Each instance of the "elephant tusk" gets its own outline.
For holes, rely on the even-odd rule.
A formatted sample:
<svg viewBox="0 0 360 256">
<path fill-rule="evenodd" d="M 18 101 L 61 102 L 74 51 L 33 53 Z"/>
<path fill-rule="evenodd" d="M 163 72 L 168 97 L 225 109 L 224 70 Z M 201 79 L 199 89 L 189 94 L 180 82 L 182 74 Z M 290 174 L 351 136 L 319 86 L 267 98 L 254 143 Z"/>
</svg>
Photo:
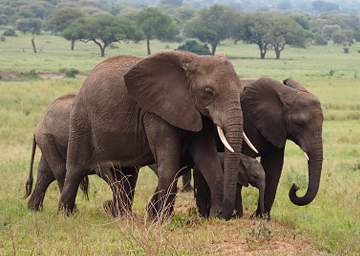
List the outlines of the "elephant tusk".
<svg viewBox="0 0 360 256">
<path fill-rule="evenodd" d="M 228 150 L 233 153 L 235 152 L 228 142 L 221 127 L 219 126 L 217 126 L 218 135 L 219 135 L 221 141 Z"/>
<path fill-rule="evenodd" d="M 307 160 L 308 161 L 309 161 L 309 157 L 306 152 L 303 152 L 305 157 Z"/>
<path fill-rule="evenodd" d="M 243 132 L 243 136 L 246 143 L 255 153 L 259 154 L 258 150 L 256 148 L 251 142 L 244 131 Z"/>
</svg>

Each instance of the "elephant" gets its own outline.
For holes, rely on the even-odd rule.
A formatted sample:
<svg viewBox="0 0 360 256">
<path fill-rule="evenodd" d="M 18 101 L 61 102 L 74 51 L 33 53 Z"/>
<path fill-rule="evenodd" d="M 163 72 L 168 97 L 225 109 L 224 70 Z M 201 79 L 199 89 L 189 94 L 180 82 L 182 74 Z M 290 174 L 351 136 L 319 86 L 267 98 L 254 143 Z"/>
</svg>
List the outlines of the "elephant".
<svg viewBox="0 0 360 256">
<path fill-rule="evenodd" d="M 170 216 L 172 212 L 177 188 L 172 184 L 176 179 L 183 153 L 188 151 L 196 166 L 208 184 L 211 196 L 210 216 L 216 216 L 227 218 L 231 217 L 235 202 L 223 200 L 236 192 L 237 182 L 247 186 L 248 181 L 243 168 L 239 171 L 243 134 L 243 116 L 240 103 L 241 86 L 240 81 L 231 63 L 224 56 L 201 56 L 187 52 L 165 51 L 143 58 L 131 56 L 119 56 L 108 59 L 97 65 L 91 72 L 83 84 L 74 101 L 70 116 L 70 130 L 66 166 L 67 171 L 64 187 L 60 196 L 59 209 L 70 215 L 73 211 L 78 187 L 87 170 L 104 161 L 115 161 L 121 163 L 121 167 L 142 166 L 157 162 L 159 175 L 157 187 L 147 207 L 148 215 L 152 220 Z M 226 148 L 224 155 L 224 173 L 217 155 L 216 145 L 213 134 L 216 128 Z M 235 181 L 236 176 L 240 179 Z"/>
<path fill-rule="evenodd" d="M 59 189 L 62 192 L 66 173 L 66 161 L 67 147 L 69 135 L 69 127 L 70 111 L 75 98 L 75 94 L 68 94 L 58 98 L 51 103 L 43 117 L 37 126 L 34 133 L 29 174 L 26 184 L 26 197 L 30 196 L 28 203 L 28 208 L 37 211 L 43 207 L 43 202 L 46 191 L 49 185 L 56 179 L 58 183 Z M 109 213 L 115 217 L 124 212 L 130 212 L 134 193 L 135 186 L 138 173 L 136 167 L 119 170 L 114 165 L 115 169 L 102 167 L 101 176 L 109 185 L 113 192 L 113 200 L 111 205 L 107 202 L 104 206 Z M 32 194 L 33 176 L 33 166 L 36 147 L 38 145 L 42 153 L 39 165 L 35 188 Z M 85 176 L 81 183 L 81 188 L 88 199 L 88 176 Z M 88 170 L 88 174 L 100 173 L 96 170 Z M 122 189 L 127 191 L 126 194 L 122 193 Z"/>
<path fill-rule="evenodd" d="M 285 143 L 288 138 L 299 146 L 304 152 L 308 162 L 308 172 L 309 178 L 307 190 L 304 196 L 300 197 L 295 194 L 299 188 L 296 184 L 293 184 L 289 192 L 289 197 L 292 203 L 299 206 L 307 205 L 313 201 L 319 189 L 323 158 L 323 147 L 322 136 L 323 114 L 319 99 L 311 93 L 306 90 L 304 86 L 292 79 L 286 79 L 281 83 L 275 80 L 268 78 L 261 78 L 257 80 L 242 81 L 244 88 L 241 98 L 241 104 L 244 115 L 244 130 L 255 147 L 258 153 L 251 149 L 245 144 L 242 152 L 251 157 L 260 157 L 262 165 L 266 174 L 265 197 L 265 213 L 270 219 L 270 213 L 275 197 L 280 176 L 283 168 Z M 208 215 L 208 203 L 210 196 L 205 182 L 200 174 L 196 174 L 194 178 L 195 189 L 199 198 L 197 200 L 200 213 L 204 215 Z M 241 216 L 242 212 L 242 206 L 240 202 L 237 206 L 236 210 Z M 259 205 L 254 215 L 259 216 L 262 212 Z"/>
</svg>

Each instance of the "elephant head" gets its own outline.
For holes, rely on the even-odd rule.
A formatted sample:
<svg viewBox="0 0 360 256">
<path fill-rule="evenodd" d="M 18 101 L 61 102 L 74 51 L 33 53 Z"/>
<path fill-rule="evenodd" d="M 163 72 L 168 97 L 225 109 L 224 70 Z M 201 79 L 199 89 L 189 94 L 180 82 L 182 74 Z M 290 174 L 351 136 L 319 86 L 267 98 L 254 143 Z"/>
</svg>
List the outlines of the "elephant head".
<svg viewBox="0 0 360 256">
<path fill-rule="evenodd" d="M 242 143 L 243 119 L 240 101 L 241 85 L 233 66 L 224 56 L 200 56 L 190 53 L 170 51 L 156 54 L 142 60 L 132 67 L 124 77 L 129 95 L 135 99 L 142 109 L 154 113 L 175 127 L 190 131 L 197 132 L 202 129 L 202 116 L 208 117 L 218 127 L 218 131 L 224 145 L 227 149 L 225 153 L 225 177 L 224 188 L 232 188 L 236 192 L 236 177 L 238 173 Z M 240 182 L 245 186 L 248 182 L 243 170 L 240 174 Z"/>
<path fill-rule="evenodd" d="M 308 169 L 309 181 L 307 191 L 303 197 L 298 197 L 296 193 L 298 189 L 297 185 L 293 184 L 289 192 L 290 200 L 297 205 L 305 205 L 310 203 L 315 197 L 318 191 L 322 169 L 323 155 L 322 133 L 323 115 L 320 103 L 320 100 L 295 81 L 290 79 L 285 80 L 282 84 L 274 80 L 266 78 L 257 80 L 245 89 L 242 100 L 247 102 L 248 108 L 243 111 L 248 111 L 256 127 L 267 141 L 279 148 L 285 148 L 286 139 L 290 139 L 294 142 L 303 150 L 307 157 L 308 161 Z"/>
</svg>

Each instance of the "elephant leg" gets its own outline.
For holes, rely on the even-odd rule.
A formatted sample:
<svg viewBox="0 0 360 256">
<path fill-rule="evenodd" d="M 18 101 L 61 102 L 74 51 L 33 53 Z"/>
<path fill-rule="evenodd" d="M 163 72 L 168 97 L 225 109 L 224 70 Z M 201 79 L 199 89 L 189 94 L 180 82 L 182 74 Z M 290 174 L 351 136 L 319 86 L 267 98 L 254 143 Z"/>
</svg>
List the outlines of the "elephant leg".
<svg viewBox="0 0 360 256">
<path fill-rule="evenodd" d="M 38 211 L 38 210 L 42 209 L 43 205 L 43 202 L 46 191 L 48 187 L 55 179 L 55 178 L 52 172 L 43 156 L 42 156 L 39 163 L 37 178 L 34 190 L 31 195 L 28 201 L 28 208 L 32 210 Z"/>
<path fill-rule="evenodd" d="M 208 186 L 204 178 L 200 172 L 198 170 L 194 169 L 193 173 L 194 183 L 194 194 L 199 213 L 202 216 L 206 218 L 209 217 L 210 210 L 211 204 L 210 191 Z"/>
<path fill-rule="evenodd" d="M 110 170 L 111 174 L 108 174 L 105 180 L 109 185 L 113 193 L 113 201 L 106 201 L 104 204 L 105 211 L 114 217 L 121 216 L 125 214 L 131 214 L 135 188 L 138 176 L 138 171 L 136 167 L 129 167 L 127 168 L 123 168 L 119 169 L 115 168 L 111 171 Z"/>
<path fill-rule="evenodd" d="M 196 169 L 201 172 L 201 173 L 209 187 L 211 203 L 210 212 L 209 217 L 215 217 L 220 216 L 222 207 L 223 195 L 223 183 L 224 177 L 222 169 L 220 160 L 217 154 L 216 144 L 214 139 L 213 132 L 213 124 L 209 124 L 209 122 L 204 121 L 204 126 L 202 132 L 198 134 L 194 135 L 194 137 L 191 144 L 190 151 Z"/>
<path fill-rule="evenodd" d="M 239 184 L 237 184 L 236 200 L 235 209 L 236 211 L 235 216 L 236 218 L 240 218 L 243 217 L 243 212 L 242 195 L 242 186 Z"/>
<path fill-rule="evenodd" d="M 176 193 L 177 193 L 177 177 L 180 170 L 180 164 L 182 149 L 182 133 L 177 129 L 165 122 L 160 118 L 153 114 L 148 113 L 144 117 L 144 125 L 150 148 L 157 164 L 158 182 L 155 192 L 151 199 L 147 208 L 149 218 L 153 220 L 162 220 L 169 217 L 173 211 Z"/>
<path fill-rule="evenodd" d="M 59 206 L 59 210 L 64 210 L 67 215 L 69 215 L 73 213 L 75 206 L 75 201 L 77 193 L 80 183 L 83 179 L 88 173 L 88 164 L 90 161 L 92 150 L 92 148 L 90 144 L 91 140 L 91 136 L 87 133 L 81 133 L 79 134 L 74 134 L 70 137 L 68 145 L 67 159 L 66 168 L 66 176 L 64 186 L 60 197 Z"/>
<path fill-rule="evenodd" d="M 269 154 L 261 157 L 261 163 L 264 169 L 266 176 L 265 199 L 265 213 L 270 219 L 270 213 L 275 197 L 277 189 L 283 166 L 284 158 L 284 149 L 275 149 Z M 260 206 L 258 205 L 256 212 L 256 216 L 259 217 L 260 215 Z"/>
<path fill-rule="evenodd" d="M 182 180 L 183 184 L 182 191 L 184 192 L 188 192 L 192 191 L 193 187 L 192 189 L 191 182 L 191 168 L 187 168 L 182 176 Z"/>
<path fill-rule="evenodd" d="M 49 166 L 52 171 L 53 174 L 57 181 L 60 192 L 61 194 L 64 185 L 66 172 L 66 160 L 62 158 L 58 150 L 55 142 L 53 137 L 51 136 L 47 136 L 44 144 L 46 144 L 43 148 L 42 152 L 46 159 Z"/>
</svg>

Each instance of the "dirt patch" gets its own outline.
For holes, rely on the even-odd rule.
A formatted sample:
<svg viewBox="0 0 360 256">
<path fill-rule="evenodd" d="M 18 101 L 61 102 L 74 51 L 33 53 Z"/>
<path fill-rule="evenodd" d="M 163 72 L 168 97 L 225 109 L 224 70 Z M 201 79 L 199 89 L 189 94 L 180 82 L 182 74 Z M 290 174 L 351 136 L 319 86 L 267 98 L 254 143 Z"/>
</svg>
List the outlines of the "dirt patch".
<svg viewBox="0 0 360 256">
<path fill-rule="evenodd" d="M 59 79 L 64 78 L 64 74 L 63 73 L 55 72 L 38 72 L 40 73 L 36 73 L 38 77 L 45 79 Z"/>
<path fill-rule="evenodd" d="M 19 75 L 18 73 L 14 72 L 0 72 L 0 80 L 3 79 L 16 79 Z"/>
</svg>

